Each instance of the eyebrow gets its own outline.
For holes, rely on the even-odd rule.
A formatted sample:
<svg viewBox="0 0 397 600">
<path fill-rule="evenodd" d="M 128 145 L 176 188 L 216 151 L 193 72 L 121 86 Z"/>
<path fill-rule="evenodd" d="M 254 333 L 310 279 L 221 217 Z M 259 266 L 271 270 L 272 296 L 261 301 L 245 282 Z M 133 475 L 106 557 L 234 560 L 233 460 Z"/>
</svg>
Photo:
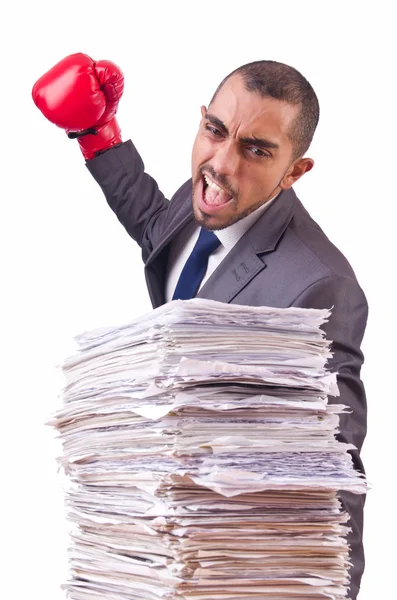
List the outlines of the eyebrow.
<svg viewBox="0 0 397 600">
<path fill-rule="evenodd" d="M 267 149 L 279 149 L 279 145 L 263 138 L 258 138 L 254 136 L 253 138 L 247 137 L 240 138 L 240 142 L 247 145 L 254 145 L 260 148 Z M 218 127 L 225 135 L 229 135 L 229 131 L 223 122 L 219 118 L 212 114 L 207 112 L 205 118 L 210 122 Z"/>
</svg>

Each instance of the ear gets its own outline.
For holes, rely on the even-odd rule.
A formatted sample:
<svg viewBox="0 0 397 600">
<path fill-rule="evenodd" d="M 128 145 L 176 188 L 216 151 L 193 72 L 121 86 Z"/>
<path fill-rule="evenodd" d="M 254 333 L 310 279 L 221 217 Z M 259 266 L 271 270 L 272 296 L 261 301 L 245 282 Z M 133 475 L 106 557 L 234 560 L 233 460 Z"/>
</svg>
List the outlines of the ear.
<svg viewBox="0 0 397 600">
<path fill-rule="evenodd" d="M 207 107 L 203 105 L 201 107 L 201 112 L 202 118 L 204 118 L 207 112 Z"/>
<path fill-rule="evenodd" d="M 294 183 L 313 168 L 314 164 L 313 159 L 309 158 L 299 158 L 292 164 L 283 178 L 279 185 L 280 188 L 284 190 L 291 188 Z"/>
</svg>

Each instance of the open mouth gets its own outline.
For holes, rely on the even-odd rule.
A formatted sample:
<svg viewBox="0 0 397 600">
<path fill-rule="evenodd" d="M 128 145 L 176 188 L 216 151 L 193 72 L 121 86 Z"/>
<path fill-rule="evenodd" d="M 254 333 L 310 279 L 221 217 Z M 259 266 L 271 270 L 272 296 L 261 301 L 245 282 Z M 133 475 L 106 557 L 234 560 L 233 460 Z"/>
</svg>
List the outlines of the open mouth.
<svg viewBox="0 0 397 600">
<path fill-rule="evenodd" d="M 203 205 L 212 212 L 220 209 L 231 202 L 233 199 L 232 195 L 217 184 L 207 175 L 203 175 L 201 181 L 201 194 L 200 194 Z"/>
</svg>

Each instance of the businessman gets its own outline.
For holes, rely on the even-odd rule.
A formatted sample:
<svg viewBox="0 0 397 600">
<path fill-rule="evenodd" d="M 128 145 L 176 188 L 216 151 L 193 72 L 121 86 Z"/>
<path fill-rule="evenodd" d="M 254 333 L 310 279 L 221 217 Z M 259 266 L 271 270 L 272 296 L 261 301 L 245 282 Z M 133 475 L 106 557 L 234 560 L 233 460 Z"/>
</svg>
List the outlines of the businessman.
<svg viewBox="0 0 397 600">
<path fill-rule="evenodd" d="M 363 471 L 360 452 L 366 433 L 366 399 L 359 372 L 364 358 L 360 349 L 367 321 L 367 302 L 349 263 L 310 216 L 293 191 L 293 184 L 314 166 L 313 160 L 305 156 L 314 134 L 319 116 L 318 100 L 309 82 L 295 68 L 273 61 L 257 61 L 238 68 L 222 81 L 208 105 L 201 107 L 201 120 L 192 151 L 192 178 L 183 184 L 170 201 L 163 196 L 154 179 L 145 173 L 142 160 L 131 141 L 123 143 L 116 115 L 124 81 L 122 71 L 111 61 L 96 61 L 80 53 L 66 57 L 41 77 L 33 87 L 33 100 L 46 117 L 78 141 L 89 171 L 100 185 L 110 206 L 129 234 L 141 246 L 149 294 L 154 308 L 174 298 L 202 297 L 224 302 L 255 306 L 332 308 L 332 316 L 324 327 L 327 337 L 333 341 L 330 369 L 337 371 L 340 396 L 336 400 L 350 407 L 350 412 L 341 416 L 339 440 L 354 444 L 353 459 L 357 469 Z M 356 599 L 364 566 L 362 541 L 364 496 L 345 493 L 341 499 L 350 516 L 351 576 L 350 598 Z"/>
</svg>

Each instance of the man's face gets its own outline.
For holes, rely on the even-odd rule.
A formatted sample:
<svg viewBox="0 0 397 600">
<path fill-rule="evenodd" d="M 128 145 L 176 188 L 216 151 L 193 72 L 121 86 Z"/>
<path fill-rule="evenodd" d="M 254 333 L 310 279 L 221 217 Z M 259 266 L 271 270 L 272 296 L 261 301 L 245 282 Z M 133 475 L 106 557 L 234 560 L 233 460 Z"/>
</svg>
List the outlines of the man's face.
<svg viewBox="0 0 397 600">
<path fill-rule="evenodd" d="M 219 91 L 208 110 L 202 106 L 202 120 L 194 143 L 192 155 L 193 209 L 196 220 L 207 229 L 221 229 L 238 221 L 252 212 L 280 191 L 289 187 L 307 170 L 313 165 L 311 159 L 299 159 L 293 162 L 293 146 L 287 134 L 300 108 L 271 98 L 261 97 L 258 93 L 247 91 L 241 76 L 235 75 L 228 79 Z M 304 160 L 311 161 L 311 165 L 296 176 L 295 163 Z"/>
</svg>

